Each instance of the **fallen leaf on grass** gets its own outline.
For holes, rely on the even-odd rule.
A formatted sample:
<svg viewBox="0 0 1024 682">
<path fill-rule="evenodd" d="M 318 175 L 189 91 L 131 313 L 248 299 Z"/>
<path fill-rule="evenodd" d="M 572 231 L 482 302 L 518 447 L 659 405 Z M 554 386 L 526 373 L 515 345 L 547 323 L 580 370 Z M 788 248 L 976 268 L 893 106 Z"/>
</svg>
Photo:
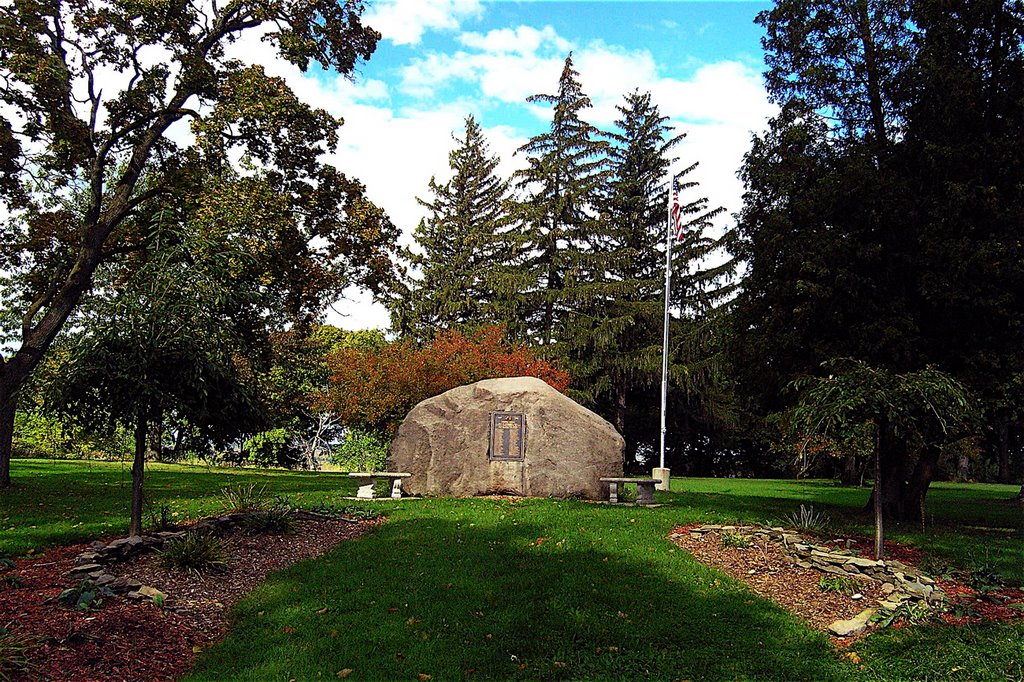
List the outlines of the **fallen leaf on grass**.
<svg viewBox="0 0 1024 682">
<path fill-rule="evenodd" d="M 855 652 L 847 652 L 843 657 L 853 664 L 857 664 L 861 663 L 861 657 Z"/>
<path fill-rule="evenodd" d="M 417 675 L 417 677 L 420 682 L 426 682 L 432 678 L 432 675 L 423 673 L 421 673 Z"/>
<path fill-rule="evenodd" d="M 350 668 L 346 668 L 341 670 L 336 673 L 336 677 L 342 679 L 349 677 L 354 670 Z"/>
</svg>

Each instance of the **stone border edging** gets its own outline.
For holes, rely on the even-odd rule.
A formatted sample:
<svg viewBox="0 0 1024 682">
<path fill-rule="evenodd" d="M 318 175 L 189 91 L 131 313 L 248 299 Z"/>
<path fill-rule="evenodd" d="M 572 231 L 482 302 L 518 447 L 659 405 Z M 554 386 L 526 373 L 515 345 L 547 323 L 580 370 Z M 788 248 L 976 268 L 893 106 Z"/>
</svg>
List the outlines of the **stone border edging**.
<svg viewBox="0 0 1024 682">
<path fill-rule="evenodd" d="M 780 527 L 763 528 L 756 526 L 706 524 L 702 526 L 688 529 L 692 538 L 701 538 L 709 534 L 735 533 L 742 536 L 760 538 L 780 545 L 791 563 L 802 568 L 816 570 L 822 573 L 881 583 L 881 589 L 886 598 L 878 600 L 879 608 L 892 611 L 905 602 L 921 602 L 929 606 L 935 606 L 945 601 L 946 596 L 933 579 L 916 568 L 895 560 L 872 560 L 859 557 L 849 550 L 838 550 L 815 544 L 797 531 Z M 828 627 L 836 636 L 851 636 L 864 630 L 877 609 L 866 609 L 851 620 L 837 621 Z"/>
</svg>

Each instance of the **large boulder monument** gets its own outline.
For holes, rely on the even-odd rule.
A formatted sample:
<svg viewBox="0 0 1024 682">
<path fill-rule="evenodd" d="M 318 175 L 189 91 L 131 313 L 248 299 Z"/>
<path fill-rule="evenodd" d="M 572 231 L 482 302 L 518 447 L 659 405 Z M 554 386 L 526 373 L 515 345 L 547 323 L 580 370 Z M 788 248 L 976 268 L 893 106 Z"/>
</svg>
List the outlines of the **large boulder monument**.
<svg viewBox="0 0 1024 682">
<path fill-rule="evenodd" d="M 601 498 L 605 493 L 599 478 L 622 475 L 624 440 L 609 422 L 565 396 L 534 376 L 485 380 L 459 387 L 418 403 L 407 415 L 390 447 L 387 462 L 387 470 L 412 474 L 402 483 L 405 493 L 434 496 L 471 496 L 491 494 L 508 494 L 528 496 Z"/>
</svg>

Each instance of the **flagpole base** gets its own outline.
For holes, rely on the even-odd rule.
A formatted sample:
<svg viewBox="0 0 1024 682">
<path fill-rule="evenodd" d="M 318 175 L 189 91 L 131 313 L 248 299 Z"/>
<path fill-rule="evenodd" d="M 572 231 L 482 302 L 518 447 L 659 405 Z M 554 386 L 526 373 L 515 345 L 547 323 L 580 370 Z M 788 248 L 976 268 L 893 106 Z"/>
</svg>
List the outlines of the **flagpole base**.
<svg viewBox="0 0 1024 682">
<path fill-rule="evenodd" d="M 669 491 L 670 489 L 670 481 L 671 483 L 670 468 L 665 468 L 657 467 L 653 469 L 652 478 L 659 479 L 661 482 L 655 485 L 656 490 Z"/>
</svg>

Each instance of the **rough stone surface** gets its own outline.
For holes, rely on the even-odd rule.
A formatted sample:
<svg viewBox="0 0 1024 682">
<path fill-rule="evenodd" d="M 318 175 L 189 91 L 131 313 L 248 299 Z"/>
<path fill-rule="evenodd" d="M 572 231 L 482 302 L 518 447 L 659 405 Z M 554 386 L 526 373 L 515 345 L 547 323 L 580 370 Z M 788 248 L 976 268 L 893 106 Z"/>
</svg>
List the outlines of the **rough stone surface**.
<svg viewBox="0 0 1024 682">
<path fill-rule="evenodd" d="M 403 483 L 403 490 L 409 494 L 444 496 L 471 496 L 485 494 L 601 498 L 608 494 L 599 478 L 622 476 L 623 439 L 607 421 L 561 394 L 541 380 L 530 376 L 506 379 L 491 379 L 456 388 L 417 404 L 403 422 L 391 446 L 387 461 L 387 471 L 412 473 Z M 490 414 L 497 411 L 517 412 L 525 414 L 525 448 L 523 461 L 488 461 Z"/>
<path fill-rule="evenodd" d="M 847 637 L 854 636 L 863 632 L 870 620 L 877 611 L 874 609 L 866 609 L 853 618 L 848 620 L 839 620 L 829 625 L 828 630 L 833 634 L 839 637 Z"/>
</svg>

